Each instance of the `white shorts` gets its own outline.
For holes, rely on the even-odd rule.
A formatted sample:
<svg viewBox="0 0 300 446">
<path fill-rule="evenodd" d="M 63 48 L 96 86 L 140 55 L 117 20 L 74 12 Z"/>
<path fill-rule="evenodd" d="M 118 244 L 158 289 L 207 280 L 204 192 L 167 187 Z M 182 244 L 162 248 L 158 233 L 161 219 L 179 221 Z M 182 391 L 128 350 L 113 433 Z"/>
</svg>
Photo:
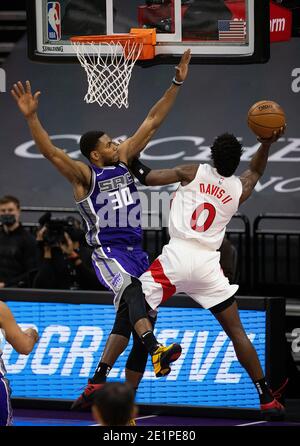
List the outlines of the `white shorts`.
<svg viewBox="0 0 300 446">
<path fill-rule="evenodd" d="M 177 239 L 173 238 L 163 249 L 162 253 L 152 264 L 148 270 L 140 276 L 139 280 L 141 281 L 146 300 L 150 307 L 154 310 L 162 303 L 176 293 L 184 292 L 204 308 L 208 309 L 217 305 L 228 299 L 236 293 L 238 289 L 238 285 L 230 285 L 228 280 L 224 275 L 219 262 L 220 258 L 220 252 L 207 250 L 200 245 L 198 241 Z"/>
</svg>

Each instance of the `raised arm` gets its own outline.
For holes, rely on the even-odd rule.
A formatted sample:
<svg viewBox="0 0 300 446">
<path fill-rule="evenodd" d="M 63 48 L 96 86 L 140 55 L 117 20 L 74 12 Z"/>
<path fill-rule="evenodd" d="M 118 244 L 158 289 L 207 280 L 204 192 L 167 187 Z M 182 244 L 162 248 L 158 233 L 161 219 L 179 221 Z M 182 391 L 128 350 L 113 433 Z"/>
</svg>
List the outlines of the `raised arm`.
<svg viewBox="0 0 300 446">
<path fill-rule="evenodd" d="M 162 98 L 152 107 L 146 118 L 134 135 L 130 137 L 119 146 L 120 159 L 125 162 L 130 164 L 131 160 L 139 154 L 151 139 L 166 117 L 171 109 L 179 92 L 180 86 L 186 78 L 188 71 L 188 67 L 191 57 L 189 49 L 183 55 L 179 64 L 176 68 L 176 74 L 172 84 L 164 94 Z"/>
<path fill-rule="evenodd" d="M 24 331 L 21 330 L 19 326 L 16 322 L 13 315 L 7 305 L 0 301 L 0 328 L 4 330 L 5 337 L 6 339 L 18 353 L 27 355 L 33 350 L 34 346 L 38 340 L 38 334 L 35 329 L 30 328 Z"/>
<path fill-rule="evenodd" d="M 25 89 L 20 81 L 12 87 L 11 93 L 15 100 L 20 110 L 26 119 L 33 138 L 39 150 L 58 170 L 65 177 L 74 185 L 79 184 L 85 187 L 89 187 L 91 173 L 88 166 L 81 162 L 72 160 L 64 151 L 56 147 L 52 142 L 48 134 L 42 126 L 37 115 L 38 103 L 40 94 L 40 90 L 33 95 L 31 91 L 31 86 L 29 81 L 26 81 Z"/>
<path fill-rule="evenodd" d="M 270 139 L 266 140 L 259 138 L 257 139 L 262 143 L 251 160 L 248 169 L 241 174 L 240 179 L 242 183 L 242 193 L 239 204 L 240 205 L 249 198 L 258 181 L 264 173 L 267 163 L 270 149 L 271 145 L 279 139 L 283 134 L 285 130 L 285 127 L 282 127 L 279 131 L 275 131 Z"/>
</svg>

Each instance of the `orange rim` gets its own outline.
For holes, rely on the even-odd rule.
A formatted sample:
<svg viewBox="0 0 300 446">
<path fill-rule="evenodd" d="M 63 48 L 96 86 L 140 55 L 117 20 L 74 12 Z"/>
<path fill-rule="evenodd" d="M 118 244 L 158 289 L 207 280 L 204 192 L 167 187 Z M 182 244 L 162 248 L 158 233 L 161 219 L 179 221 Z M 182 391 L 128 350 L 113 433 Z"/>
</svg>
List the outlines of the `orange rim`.
<svg viewBox="0 0 300 446">
<path fill-rule="evenodd" d="M 118 42 L 125 45 L 128 41 L 135 41 L 139 42 L 141 41 L 143 37 L 142 36 L 134 35 L 127 33 L 129 34 L 103 35 L 99 35 L 79 36 L 75 36 L 70 38 L 71 41 L 75 43 L 103 43 Z"/>
<path fill-rule="evenodd" d="M 132 28 L 129 33 L 125 34 L 103 35 L 75 36 L 70 38 L 70 41 L 75 44 L 99 44 L 103 43 L 112 44 L 110 43 L 120 44 L 125 47 L 125 51 L 129 51 L 131 45 L 135 43 L 142 46 L 140 54 L 138 58 L 141 60 L 153 59 L 155 56 L 156 34 L 156 29 L 150 29 Z"/>
</svg>

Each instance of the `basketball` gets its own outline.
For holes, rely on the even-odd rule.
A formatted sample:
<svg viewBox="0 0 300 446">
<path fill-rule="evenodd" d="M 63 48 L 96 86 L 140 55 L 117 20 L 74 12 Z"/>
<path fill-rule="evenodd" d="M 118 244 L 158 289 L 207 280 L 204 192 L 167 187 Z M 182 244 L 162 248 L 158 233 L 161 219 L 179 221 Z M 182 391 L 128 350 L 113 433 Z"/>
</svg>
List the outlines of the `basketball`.
<svg viewBox="0 0 300 446">
<path fill-rule="evenodd" d="M 272 137 L 273 132 L 279 129 L 285 125 L 286 121 L 284 112 L 280 105 L 272 101 L 264 100 L 256 103 L 249 109 L 248 116 L 248 125 L 253 132 L 259 137 L 264 138 L 268 138 Z"/>
</svg>

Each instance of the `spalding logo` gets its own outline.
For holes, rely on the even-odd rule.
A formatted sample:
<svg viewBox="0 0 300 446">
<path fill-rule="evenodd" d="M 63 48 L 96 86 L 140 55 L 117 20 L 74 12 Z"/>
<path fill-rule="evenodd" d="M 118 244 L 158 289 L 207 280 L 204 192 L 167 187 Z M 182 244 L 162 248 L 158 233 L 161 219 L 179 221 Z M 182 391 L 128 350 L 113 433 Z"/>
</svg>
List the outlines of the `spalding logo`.
<svg viewBox="0 0 300 446">
<path fill-rule="evenodd" d="M 271 108 L 274 106 L 271 104 L 264 104 L 266 105 L 262 105 L 258 107 L 259 111 L 265 110 L 266 109 Z"/>
</svg>

